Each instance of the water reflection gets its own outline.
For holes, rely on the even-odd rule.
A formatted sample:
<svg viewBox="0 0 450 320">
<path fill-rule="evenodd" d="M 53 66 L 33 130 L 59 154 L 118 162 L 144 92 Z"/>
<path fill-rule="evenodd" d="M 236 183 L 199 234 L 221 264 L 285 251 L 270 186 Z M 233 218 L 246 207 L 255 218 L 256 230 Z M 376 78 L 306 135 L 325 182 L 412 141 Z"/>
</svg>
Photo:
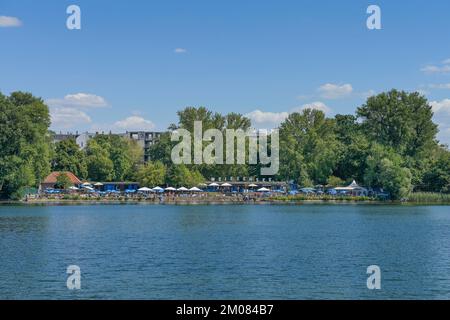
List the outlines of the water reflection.
<svg viewBox="0 0 450 320">
<path fill-rule="evenodd" d="M 449 298 L 450 277 L 447 271 L 450 260 L 450 220 L 447 207 L 423 207 L 343 205 L 245 206 L 76 206 L 54 207 L 0 207 L 0 298 L 120 298 L 241 299 L 364 298 Z M 70 264 L 80 265 L 82 272 L 82 290 L 76 293 L 68 291 L 65 286 L 65 269 Z M 372 264 L 378 264 L 382 270 L 382 290 L 375 292 L 366 289 L 366 267 Z"/>
</svg>

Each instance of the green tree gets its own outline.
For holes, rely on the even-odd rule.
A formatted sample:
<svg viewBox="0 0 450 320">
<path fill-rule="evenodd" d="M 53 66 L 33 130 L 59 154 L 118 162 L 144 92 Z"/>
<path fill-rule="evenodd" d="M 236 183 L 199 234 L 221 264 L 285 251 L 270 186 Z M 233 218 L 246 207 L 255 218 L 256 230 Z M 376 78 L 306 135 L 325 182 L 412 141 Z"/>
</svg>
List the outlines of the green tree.
<svg viewBox="0 0 450 320">
<path fill-rule="evenodd" d="M 416 92 L 412 93 L 408 93 L 403 91 L 392 90 L 389 92 L 380 94 L 369 98 L 365 104 L 357 109 L 357 114 L 361 119 L 364 132 L 374 141 L 386 146 L 394 148 L 403 155 L 414 156 L 423 151 L 428 150 L 435 145 L 435 139 L 437 132 L 437 125 L 433 123 L 432 119 L 433 115 L 432 108 L 425 97 Z"/>
<path fill-rule="evenodd" d="M 152 162 L 142 165 L 139 167 L 136 175 L 137 179 L 141 186 L 153 187 L 158 186 L 165 184 L 166 176 L 166 169 L 165 165 L 161 162 L 157 161 L 152 163 Z"/>
<path fill-rule="evenodd" d="M 93 139 L 99 146 L 105 150 L 105 153 L 112 163 L 113 167 L 111 174 L 111 179 L 115 181 L 123 181 L 129 179 L 134 180 L 135 173 L 139 164 L 141 164 L 143 156 L 143 150 L 138 146 L 136 141 L 118 135 L 108 134 L 106 135 L 98 135 Z"/>
<path fill-rule="evenodd" d="M 67 172 L 62 172 L 57 176 L 56 183 L 56 187 L 60 189 L 66 189 L 73 185 L 70 179 L 66 173 Z"/>
<path fill-rule="evenodd" d="M 429 169 L 425 172 L 424 176 L 423 183 L 419 188 L 420 190 L 436 192 L 450 193 L 450 151 L 442 147 L 438 147 L 431 161 Z"/>
<path fill-rule="evenodd" d="M 57 171 L 68 171 L 74 173 L 78 177 L 82 179 L 86 179 L 88 174 L 87 173 L 87 168 L 86 157 L 85 153 L 81 150 L 74 139 L 68 139 L 59 142 L 55 144 L 55 149 L 52 161 L 52 170 Z"/>
<path fill-rule="evenodd" d="M 343 186 L 344 182 L 345 181 L 340 178 L 335 176 L 330 176 L 327 181 L 327 185 L 329 186 L 336 187 Z"/>
<path fill-rule="evenodd" d="M 174 165 L 170 167 L 167 173 L 167 180 L 170 185 L 177 187 L 182 187 L 180 186 L 188 187 L 192 187 L 196 186 L 204 181 L 204 179 L 200 172 L 196 170 L 189 170 L 185 165 L 181 164 L 182 165 Z"/>
<path fill-rule="evenodd" d="M 8 97 L 0 94 L 0 196 L 4 198 L 20 197 L 20 190 L 29 187 L 35 187 L 50 173 L 50 137 L 48 133 L 48 128 L 50 124 L 50 119 L 48 107 L 44 103 L 42 99 L 35 97 L 31 93 L 15 92 Z"/>
<path fill-rule="evenodd" d="M 114 165 L 110 157 L 108 150 L 103 147 L 93 139 L 88 142 L 86 151 L 87 153 L 87 162 L 88 174 L 89 178 L 95 181 L 112 181 L 114 174 Z"/>
<path fill-rule="evenodd" d="M 412 190 L 412 186 L 411 182 L 412 176 L 410 170 L 395 164 L 390 160 L 385 158 L 381 160 L 380 169 L 380 181 L 384 189 L 390 193 L 392 199 L 406 199 L 410 194 Z"/>
<path fill-rule="evenodd" d="M 292 113 L 288 117 L 280 126 L 280 177 L 285 180 L 292 180 L 304 186 L 316 183 L 325 184 L 329 176 L 333 174 L 337 161 L 336 154 L 339 147 L 339 143 L 334 132 L 335 122 L 331 119 L 327 119 L 322 111 L 311 109 L 306 109 L 299 113 Z"/>
<path fill-rule="evenodd" d="M 336 166 L 334 171 L 334 175 L 346 181 L 349 180 L 353 180 L 362 181 L 364 176 L 365 166 L 365 162 L 370 144 L 367 138 L 363 133 L 356 117 L 352 115 L 335 115 L 335 131 L 337 139 L 339 142 L 339 148 L 337 148 L 336 158 L 337 158 Z"/>
</svg>

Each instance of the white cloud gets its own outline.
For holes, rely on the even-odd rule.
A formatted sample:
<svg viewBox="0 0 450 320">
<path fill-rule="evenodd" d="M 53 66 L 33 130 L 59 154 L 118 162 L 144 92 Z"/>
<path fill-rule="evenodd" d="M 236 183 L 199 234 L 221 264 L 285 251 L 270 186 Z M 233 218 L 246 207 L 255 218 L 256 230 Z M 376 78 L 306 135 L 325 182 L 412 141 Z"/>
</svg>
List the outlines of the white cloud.
<svg viewBox="0 0 450 320">
<path fill-rule="evenodd" d="M 180 54 L 182 53 L 186 53 L 187 51 L 186 49 L 182 48 L 176 48 L 175 50 L 174 48 L 174 53 Z"/>
<path fill-rule="evenodd" d="M 366 99 L 372 96 L 376 95 L 376 91 L 372 89 L 369 90 L 365 92 L 361 92 L 360 95 L 362 98 Z"/>
<path fill-rule="evenodd" d="M 155 128 L 155 124 L 151 121 L 147 120 L 140 116 L 133 115 L 133 116 L 128 117 L 125 119 L 115 122 L 112 129 L 117 129 L 129 131 L 138 130 L 146 131 L 148 130 L 152 130 Z"/>
<path fill-rule="evenodd" d="M 63 99 L 49 99 L 45 102 L 51 107 L 67 107 L 78 108 L 76 107 L 85 108 L 98 108 L 107 107 L 108 105 L 107 101 L 102 97 L 94 94 L 80 93 L 70 94 L 66 95 Z"/>
<path fill-rule="evenodd" d="M 446 73 L 450 73 L 450 65 L 446 64 L 441 66 L 431 65 L 425 66 L 425 67 L 421 69 L 421 71 L 427 74 L 433 74 Z"/>
<path fill-rule="evenodd" d="M 275 128 L 279 126 L 291 113 L 297 112 L 301 112 L 307 108 L 312 109 L 320 110 L 328 115 L 333 112 L 329 107 L 322 102 L 319 101 L 311 103 L 302 105 L 302 106 L 289 110 L 291 111 L 277 112 L 268 112 L 262 111 L 258 109 L 244 115 L 252 121 L 252 125 L 257 128 Z"/>
<path fill-rule="evenodd" d="M 445 60 L 441 63 L 446 64 L 450 64 L 450 58 Z"/>
<path fill-rule="evenodd" d="M 293 109 L 292 112 L 300 112 L 306 109 L 312 109 L 319 110 L 323 112 L 328 115 L 333 111 L 325 104 L 322 102 L 318 101 L 316 102 L 310 103 L 308 104 L 304 104 L 303 106 Z"/>
<path fill-rule="evenodd" d="M 267 126 L 271 127 L 275 127 L 277 126 L 288 117 L 289 113 L 290 112 L 265 112 L 258 109 L 246 114 L 245 116 L 251 119 L 253 125 L 257 126 L 255 127 L 260 127 L 264 125 Z"/>
<path fill-rule="evenodd" d="M 346 84 L 340 85 L 328 83 L 323 85 L 318 89 L 321 98 L 326 99 L 339 99 L 348 96 L 353 93 L 353 88 L 351 84 Z"/>
<path fill-rule="evenodd" d="M 86 124 L 91 122 L 91 118 L 85 113 L 79 110 L 74 108 L 64 107 L 56 107 L 50 109 L 51 120 L 53 129 L 67 129 L 72 128 L 78 125 Z"/>
<path fill-rule="evenodd" d="M 14 17 L 4 16 L 0 16 L 0 27 L 18 27 L 22 26 L 22 23 L 18 18 Z"/>
<path fill-rule="evenodd" d="M 434 101 L 430 102 L 433 109 L 434 114 L 433 121 L 438 124 L 439 130 L 438 138 L 442 144 L 443 143 L 450 144 L 450 99 L 445 99 L 441 101 Z"/>
<path fill-rule="evenodd" d="M 430 102 L 434 112 L 437 113 L 442 113 L 440 112 L 448 113 L 450 116 L 450 99 L 445 99 L 441 101 L 434 101 Z"/>
<path fill-rule="evenodd" d="M 430 83 L 429 88 L 436 89 L 450 89 L 450 83 L 445 83 L 447 84 L 431 84 Z"/>
</svg>

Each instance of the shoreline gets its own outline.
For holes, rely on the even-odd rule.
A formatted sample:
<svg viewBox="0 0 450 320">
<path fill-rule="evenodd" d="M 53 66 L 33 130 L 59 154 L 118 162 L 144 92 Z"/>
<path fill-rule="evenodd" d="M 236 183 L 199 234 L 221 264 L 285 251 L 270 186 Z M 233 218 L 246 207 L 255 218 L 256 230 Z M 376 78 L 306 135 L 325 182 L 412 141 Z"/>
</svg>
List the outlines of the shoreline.
<svg viewBox="0 0 450 320">
<path fill-rule="evenodd" d="M 185 199 L 158 201 L 140 200 L 131 199 L 125 200 L 78 200 L 56 199 L 43 199 L 41 200 L 15 201 L 11 200 L 0 200 L 0 206 L 69 206 L 78 205 L 82 206 L 89 205 L 172 205 L 177 206 L 182 205 L 186 206 L 209 205 L 292 205 L 319 204 L 344 205 L 400 205 L 423 206 L 434 206 L 439 205 L 446 206 L 450 206 L 449 202 L 411 202 L 389 201 L 367 200 L 326 200 L 320 199 L 292 200 L 288 201 L 284 200 L 264 199 L 260 199 L 245 201 L 229 199 L 214 200 L 210 199 L 191 199 L 187 200 Z"/>
</svg>

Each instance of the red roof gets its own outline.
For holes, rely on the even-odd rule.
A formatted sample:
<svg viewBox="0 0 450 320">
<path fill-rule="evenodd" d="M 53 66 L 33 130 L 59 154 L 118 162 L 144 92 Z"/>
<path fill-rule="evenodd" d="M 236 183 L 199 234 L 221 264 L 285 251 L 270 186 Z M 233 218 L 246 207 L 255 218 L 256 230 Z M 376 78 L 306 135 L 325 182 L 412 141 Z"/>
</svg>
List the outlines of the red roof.
<svg viewBox="0 0 450 320">
<path fill-rule="evenodd" d="M 55 172 L 57 171 L 53 172 L 48 176 L 45 179 L 43 183 L 56 183 L 59 175 L 65 173 L 70 180 L 72 184 L 81 184 L 81 181 L 71 172 Z"/>
</svg>

